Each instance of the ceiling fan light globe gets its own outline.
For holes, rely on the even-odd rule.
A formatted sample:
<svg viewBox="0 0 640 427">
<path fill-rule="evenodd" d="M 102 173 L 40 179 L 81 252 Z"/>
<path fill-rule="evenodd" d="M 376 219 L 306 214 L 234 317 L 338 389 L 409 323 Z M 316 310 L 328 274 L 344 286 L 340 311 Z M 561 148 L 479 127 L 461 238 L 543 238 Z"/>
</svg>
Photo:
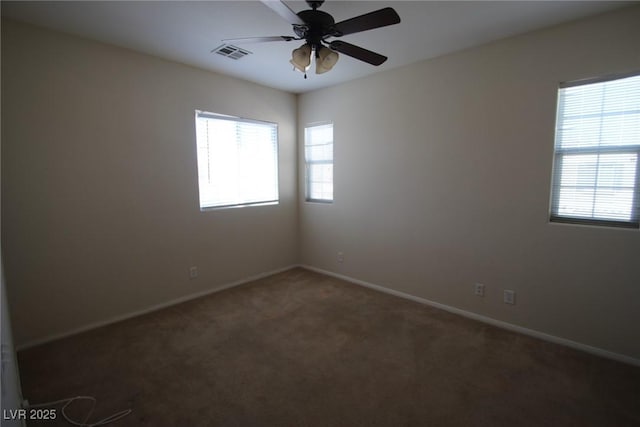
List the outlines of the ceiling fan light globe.
<svg viewBox="0 0 640 427">
<path fill-rule="evenodd" d="M 305 73 L 307 69 L 307 67 L 302 67 L 294 62 L 293 60 L 288 61 L 292 64 L 295 69 L 301 72 Z"/>
<path fill-rule="evenodd" d="M 292 50 L 292 58 L 290 62 L 294 65 L 295 68 L 303 72 L 307 70 L 305 69 L 310 65 L 311 61 L 311 48 L 307 43 L 299 48 Z"/>
<path fill-rule="evenodd" d="M 316 59 L 316 74 L 322 74 L 332 69 L 339 59 L 339 55 L 335 52 L 325 47 L 321 47 L 318 52 L 318 56 Z"/>
<path fill-rule="evenodd" d="M 320 62 L 316 62 L 316 74 L 321 74 L 325 73 L 331 69 L 323 67 Z"/>
<path fill-rule="evenodd" d="M 323 68 L 327 68 L 329 71 L 336 64 L 339 58 L 338 53 L 326 47 L 322 47 L 319 51 L 319 56 L 318 60 L 322 65 Z"/>
<path fill-rule="evenodd" d="M 339 59 L 339 55 L 335 52 L 331 52 L 327 57 L 323 63 L 324 66 L 329 66 L 331 69 L 337 63 Z"/>
</svg>

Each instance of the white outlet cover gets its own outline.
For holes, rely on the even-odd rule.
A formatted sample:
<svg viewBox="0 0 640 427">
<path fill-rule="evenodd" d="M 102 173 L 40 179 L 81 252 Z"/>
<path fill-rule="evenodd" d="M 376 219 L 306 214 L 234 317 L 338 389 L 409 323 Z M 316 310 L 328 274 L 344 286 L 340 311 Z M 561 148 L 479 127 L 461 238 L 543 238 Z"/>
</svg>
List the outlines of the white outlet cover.
<svg viewBox="0 0 640 427">
<path fill-rule="evenodd" d="M 475 283 L 474 286 L 474 294 L 477 296 L 484 297 L 485 289 L 485 288 L 484 284 L 479 283 Z"/>
<path fill-rule="evenodd" d="M 195 267 L 190 267 L 189 272 L 189 276 L 192 280 L 193 279 L 198 277 L 198 271 L 197 267 L 193 266 Z"/>
<path fill-rule="evenodd" d="M 504 303 L 506 304 L 510 304 L 514 305 L 515 303 L 515 291 L 511 290 L 504 290 Z"/>
</svg>

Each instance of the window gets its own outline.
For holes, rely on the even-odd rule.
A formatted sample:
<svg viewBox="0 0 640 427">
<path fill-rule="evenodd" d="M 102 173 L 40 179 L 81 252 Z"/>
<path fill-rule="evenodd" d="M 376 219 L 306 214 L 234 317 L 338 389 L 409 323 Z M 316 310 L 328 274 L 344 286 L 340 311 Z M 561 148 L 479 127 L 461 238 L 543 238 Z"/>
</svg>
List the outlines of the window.
<svg viewBox="0 0 640 427">
<path fill-rule="evenodd" d="M 305 128 L 305 155 L 306 177 L 306 200 L 314 202 L 333 202 L 333 123 L 326 123 L 324 124 L 311 125 Z"/>
<path fill-rule="evenodd" d="M 277 124 L 196 111 L 196 134 L 200 209 L 208 208 L 233 207 L 262 204 L 278 203 Z"/>
<path fill-rule="evenodd" d="M 638 165 L 640 154 L 640 75 L 620 78 L 595 80 L 562 84 L 559 89 L 556 128 L 555 151 L 551 204 L 551 221 L 638 228 L 639 222 L 640 187 Z"/>
</svg>

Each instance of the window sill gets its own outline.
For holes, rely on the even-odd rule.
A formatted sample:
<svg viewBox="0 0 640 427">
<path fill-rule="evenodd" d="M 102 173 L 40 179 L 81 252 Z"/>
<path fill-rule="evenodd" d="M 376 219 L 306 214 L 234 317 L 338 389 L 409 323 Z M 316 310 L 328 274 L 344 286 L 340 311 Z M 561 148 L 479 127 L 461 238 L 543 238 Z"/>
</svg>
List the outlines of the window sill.
<svg viewBox="0 0 640 427">
<path fill-rule="evenodd" d="M 619 229 L 637 230 L 640 228 L 638 222 L 632 222 L 604 220 L 599 220 L 579 218 L 551 216 L 549 220 L 550 224 L 559 224 L 597 227 Z"/>
<path fill-rule="evenodd" d="M 200 211 L 203 212 L 221 210 L 234 209 L 238 208 L 255 207 L 265 206 L 278 205 L 280 201 L 267 201 L 269 202 L 264 202 L 244 204 L 231 205 L 219 206 L 204 207 L 200 207 Z"/>
<path fill-rule="evenodd" d="M 333 200 L 312 199 L 305 199 L 305 203 L 315 204 L 319 204 L 328 205 L 333 204 Z"/>
</svg>

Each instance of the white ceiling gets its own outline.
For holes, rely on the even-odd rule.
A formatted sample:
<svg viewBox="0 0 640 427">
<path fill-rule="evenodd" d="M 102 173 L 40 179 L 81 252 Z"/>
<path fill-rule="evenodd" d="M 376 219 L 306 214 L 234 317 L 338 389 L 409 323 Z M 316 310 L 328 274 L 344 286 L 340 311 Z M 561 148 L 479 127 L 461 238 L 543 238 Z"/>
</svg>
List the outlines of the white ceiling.
<svg viewBox="0 0 640 427">
<path fill-rule="evenodd" d="M 302 41 L 243 44 L 239 46 L 253 52 L 248 56 L 236 61 L 211 53 L 224 39 L 259 36 L 294 35 L 291 26 L 273 11 L 258 1 L 236 1 L 133 1 L 2 2 L 2 15 L 18 20 L 142 52 L 296 93 L 300 93 L 333 85 L 364 76 L 518 34 L 599 13 L 636 2 L 612 1 L 328 1 L 319 9 L 332 15 L 336 22 L 388 6 L 393 7 L 403 20 L 400 24 L 346 36 L 342 39 L 388 56 L 389 60 L 378 68 L 343 55 L 331 71 L 322 75 L 309 73 L 307 80 L 289 64 L 291 50 L 301 45 Z M 309 8 L 304 1 L 285 1 L 295 12 Z"/>
</svg>

